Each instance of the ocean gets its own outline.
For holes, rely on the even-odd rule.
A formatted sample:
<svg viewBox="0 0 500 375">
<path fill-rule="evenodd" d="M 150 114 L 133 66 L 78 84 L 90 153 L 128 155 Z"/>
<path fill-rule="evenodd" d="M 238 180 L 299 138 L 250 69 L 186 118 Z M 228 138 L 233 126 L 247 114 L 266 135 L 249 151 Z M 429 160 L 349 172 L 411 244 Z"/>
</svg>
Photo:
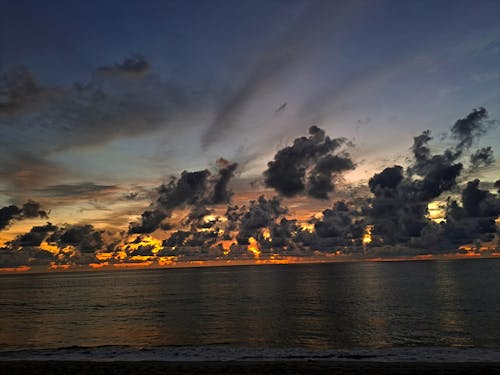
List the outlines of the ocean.
<svg viewBox="0 0 500 375">
<path fill-rule="evenodd" d="M 176 360 L 305 358 L 403 360 L 500 360 L 500 259 L 476 259 L 472 260 L 374 262 L 240 266 L 33 274 L 0 274 L 0 359 Z"/>
</svg>

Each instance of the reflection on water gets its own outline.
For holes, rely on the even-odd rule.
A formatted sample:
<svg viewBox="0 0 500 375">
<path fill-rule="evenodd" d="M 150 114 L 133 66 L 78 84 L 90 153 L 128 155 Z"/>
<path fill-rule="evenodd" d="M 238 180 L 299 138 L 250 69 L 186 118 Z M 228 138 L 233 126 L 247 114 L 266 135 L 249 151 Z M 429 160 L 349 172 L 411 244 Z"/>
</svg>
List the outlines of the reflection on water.
<svg viewBox="0 0 500 375">
<path fill-rule="evenodd" d="M 436 318 L 437 329 L 445 333 L 444 339 L 449 346 L 469 346 L 473 345 L 470 333 L 465 330 L 465 324 L 461 309 L 461 292 L 458 286 L 452 262 L 436 262 L 432 265 L 435 267 L 435 297 L 434 295 L 435 303 Z"/>
<path fill-rule="evenodd" d="M 500 262 L 496 260 L 476 260 L 470 261 L 360 263 L 257 266 L 60 274 L 30 275 L 5 275 L 0 277 L 0 347 L 4 349 L 24 347 L 49 347 L 117 345 L 148 346 L 177 345 L 227 345 L 261 347 L 343 348 L 373 348 L 422 345 L 500 347 Z"/>
</svg>

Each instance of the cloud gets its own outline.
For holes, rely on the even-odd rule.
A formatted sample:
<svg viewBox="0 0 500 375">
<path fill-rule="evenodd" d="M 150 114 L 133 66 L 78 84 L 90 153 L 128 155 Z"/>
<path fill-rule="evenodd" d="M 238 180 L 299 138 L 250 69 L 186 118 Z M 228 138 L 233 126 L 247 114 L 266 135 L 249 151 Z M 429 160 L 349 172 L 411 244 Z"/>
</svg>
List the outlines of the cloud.
<svg viewBox="0 0 500 375">
<path fill-rule="evenodd" d="M 251 201 L 248 209 L 244 206 L 240 208 L 236 208 L 231 214 L 235 227 L 239 230 L 236 238 L 239 244 L 248 244 L 249 237 L 257 238 L 261 237 L 261 229 L 270 227 L 272 223 L 275 224 L 278 219 L 283 217 L 287 213 L 287 209 L 281 205 L 281 198 L 275 197 L 267 200 L 264 196 L 260 196 L 257 201 Z"/>
<path fill-rule="evenodd" d="M 17 236 L 13 241 L 7 242 L 5 247 L 0 249 L 0 266 L 3 267 L 25 265 L 42 265 L 61 264 L 72 265 L 77 264 L 86 265 L 97 261 L 96 254 L 100 251 L 112 249 L 116 243 L 110 242 L 107 245 L 104 240 L 104 232 L 95 230 L 93 226 L 89 224 L 81 225 L 66 225 L 58 227 L 48 222 L 46 225 L 32 227 L 30 231 L 21 235 Z"/>
<path fill-rule="evenodd" d="M 47 266 L 55 260 L 55 256 L 51 252 L 35 247 L 26 247 L 19 250 L 9 247 L 0 248 L 0 267 L 15 267 L 29 265 L 38 265 Z"/>
<path fill-rule="evenodd" d="M 362 246 L 362 239 L 366 223 L 355 210 L 343 201 L 339 201 L 334 204 L 333 209 L 327 209 L 322 212 L 323 217 L 320 219 L 313 219 L 314 227 L 316 236 L 313 243 L 318 248 L 328 251 L 333 248 L 336 249 L 340 247 L 359 248 Z"/>
<path fill-rule="evenodd" d="M 61 249 L 71 246 L 73 247 L 81 253 L 95 254 L 93 253 L 104 248 L 104 243 L 101 231 L 96 231 L 93 226 L 89 224 L 83 225 L 68 225 L 62 228 L 60 228 L 53 233 L 47 238 L 47 242 L 56 244 Z"/>
<path fill-rule="evenodd" d="M 228 185 L 230 181 L 234 176 L 235 171 L 239 164 L 227 161 L 223 158 L 219 158 L 217 161 L 217 165 L 219 170 L 218 175 L 215 179 L 215 183 L 213 189 L 213 195 L 211 201 L 213 204 L 226 203 L 230 201 L 232 194 L 228 189 Z"/>
<path fill-rule="evenodd" d="M 278 151 L 273 160 L 268 163 L 268 167 L 264 174 L 264 182 L 267 187 L 273 188 L 279 193 L 287 197 L 292 197 L 302 193 L 318 199 L 327 199 L 330 192 L 334 191 L 334 186 L 332 180 L 332 174 L 338 175 L 345 171 L 354 169 L 355 165 L 345 151 L 339 154 L 332 154 L 348 141 L 344 138 L 338 138 L 332 139 L 325 135 L 324 130 L 312 125 L 309 129 L 309 137 L 301 137 L 295 139 L 292 146 L 288 146 Z"/>
<path fill-rule="evenodd" d="M 10 226 L 13 221 L 20 221 L 26 219 L 40 217 L 38 218 L 47 219 L 48 217 L 48 213 L 42 209 L 40 203 L 30 200 L 29 200 L 20 207 L 13 205 L 7 206 L 0 209 L 0 231 Z"/>
<path fill-rule="evenodd" d="M 444 233 L 447 241 L 455 245 L 468 244 L 474 241 L 491 241 L 497 231 L 495 220 L 500 216 L 500 197 L 485 190 L 479 188 L 480 181 L 477 179 L 468 182 L 462 192 L 461 199 L 462 206 L 459 206 L 457 201 L 453 200 L 449 202 L 446 214 L 446 223 L 444 226 Z"/>
<path fill-rule="evenodd" d="M 45 240 L 49 233 L 57 230 L 58 228 L 50 223 L 45 225 L 32 227 L 30 231 L 17 236 L 14 240 L 7 242 L 3 248 L 0 248 L 0 267 L 15 267 L 23 265 L 48 265 L 56 259 L 54 254 L 49 251 L 40 248 L 41 243 Z"/>
<path fill-rule="evenodd" d="M 484 147 L 479 149 L 474 153 L 470 156 L 470 166 L 471 170 L 476 170 L 481 167 L 483 166 L 487 166 L 492 165 L 495 161 L 492 148 L 488 146 L 489 147 Z"/>
<path fill-rule="evenodd" d="M 340 3 L 320 0 L 321 1 L 308 2 L 300 11 L 299 15 L 295 17 L 288 17 L 286 21 L 280 20 L 281 24 L 286 25 L 289 18 L 293 20 L 279 37 L 269 43 L 266 48 L 261 48 L 251 67 L 241 80 L 237 88 L 230 93 L 225 99 L 220 101 L 215 113 L 214 118 L 202 136 L 202 147 L 206 150 L 215 143 L 223 135 L 237 126 L 244 111 L 264 88 L 280 82 L 283 78 L 291 75 L 292 69 L 310 57 L 318 48 L 326 37 L 331 39 L 353 16 L 359 9 L 359 2 Z"/>
<path fill-rule="evenodd" d="M 92 182 L 80 182 L 82 183 L 69 184 L 65 184 L 51 185 L 36 189 L 35 191 L 45 196 L 54 197 L 84 197 L 84 198 L 95 195 L 97 193 L 103 193 L 113 191 L 117 189 L 117 185 L 106 185 L 96 184 Z"/>
<path fill-rule="evenodd" d="M 104 66 L 97 69 L 97 72 L 103 74 L 122 74 L 137 75 L 144 74 L 150 70 L 150 64 L 145 57 L 139 54 L 135 54 L 123 60 L 123 62 L 116 64 L 112 66 Z"/>
<path fill-rule="evenodd" d="M 385 168 L 381 173 L 377 173 L 369 180 L 369 187 L 374 196 L 371 200 L 371 205 L 366 210 L 367 219 L 369 224 L 373 225 L 374 240 L 372 246 L 392 245 L 413 246 L 432 246 L 439 248 L 450 245 L 446 233 L 450 231 L 451 224 L 447 222 L 445 227 L 437 225 L 428 218 L 428 204 L 446 193 L 450 196 L 457 185 L 463 166 L 460 160 L 466 150 L 470 149 L 477 139 L 487 131 L 486 123 L 487 113 L 484 108 L 475 109 L 464 118 L 457 121 L 452 127 L 450 132 L 456 143 L 441 153 L 435 154 L 431 151 L 429 144 L 432 140 L 430 131 L 425 131 L 420 135 L 415 137 L 411 149 L 413 153 L 413 162 L 405 171 L 399 166 Z M 487 148 L 483 148 L 472 154 L 473 160 L 477 158 L 476 163 L 485 156 L 487 160 L 490 155 Z M 462 197 L 462 202 L 465 208 L 472 191 L 475 185 L 469 185 Z M 450 209 L 450 213 L 447 217 L 456 217 L 461 210 L 455 201 Z M 490 196 L 489 203 L 494 200 Z M 488 232 L 492 228 L 484 228 Z"/>
<path fill-rule="evenodd" d="M 0 159 L 0 178 L 18 188 L 26 189 L 30 186 L 42 185 L 44 181 L 50 180 L 52 175 L 67 172 L 49 159 L 52 155 L 73 148 L 79 148 L 104 144 L 116 139 L 137 136 L 160 129 L 167 129 L 177 125 L 193 114 L 193 109 L 201 106 L 199 96 L 190 89 L 171 80 L 162 79 L 151 71 L 149 62 L 142 56 L 132 56 L 117 64 L 96 69 L 86 83 L 77 83 L 71 87 L 45 87 L 37 83 L 32 74 L 25 68 L 5 72 L 0 80 L 0 147 L 5 151 Z M 27 177 L 16 175 L 15 171 L 25 171 Z"/>
<path fill-rule="evenodd" d="M 464 118 L 457 120 L 451 129 L 451 133 L 453 138 L 457 139 L 459 143 L 456 146 L 456 151 L 459 155 L 465 150 L 469 149 L 477 138 L 485 134 L 488 129 L 488 124 L 486 121 L 488 114 L 485 108 L 481 107 L 477 109 L 475 109 Z"/>
<path fill-rule="evenodd" d="M 0 74 L 0 114 L 10 114 L 26 106 L 31 102 L 37 99 L 42 90 L 39 86 L 30 72 L 25 67 L 19 67 L 19 68 Z"/>
<path fill-rule="evenodd" d="M 462 185 L 463 160 L 468 157 L 486 160 L 492 156 L 488 147 L 470 150 L 487 129 L 480 123 L 487 123 L 487 114 L 478 116 L 475 109 L 468 116 L 456 122 L 450 130 L 452 143 L 436 152 L 430 130 L 413 138 L 412 156 L 406 169 L 395 164 L 374 174 L 367 184 L 368 191 L 355 195 L 347 187 L 342 199 L 323 210 L 315 198 L 323 198 L 334 189 L 335 175 L 354 166 L 347 154 L 339 151 L 346 142 L 343 138 L 331 139 L 319 128 L 314 126 L 309 129 L 309 136 L 295 139 L 292 145 L 279 150 L 264 173 L 268 187 L 273 187 L 280 195 L 271 197 L 261 196 L 243 205 L 229 205 L 232 195 L 229 185 L 237 170 L 237 164 L 221 158 L 216 162 L 216 170 L 185 171 L 158 187 L 153 201 L 138 221 L 130 223 L 128 232 L 98 230 L 92 224 L 36 226 L 8 243 L 0 250 L 0 264 L 10 266 L 25 264 L 30 265 L 66 264 L 79 265 L 101 262 L 115 263 L 148 261 L 157 264 L 164 262 L 223 259 L 255 259 L 270 260 L 290 256 L 331 256 L 338 254 L 354 256 L 408 256 L 456 252 L 463 246 L 473 244 L 479 248 L 483 242 L 492 243 L 499 235 L 496 221 L 500 214 L 500 181 L 482 183 L 477 178 Z M 0 224 L 5 227 L 15 220 L 33 217 L 46 218 L 46 212 L 33 200 L 20 207 L 12 205 L 0 209 Z M 55 185 L 39 190 L 52 196 L 76 196 L 115 189 L 114 185 L 81 184 Z M 284 197 L 299 195 L 302 202 L 314 202 L 321 211 L 305 221 L 292 218 L 293 213 L 283 203 Z M 444 220 L 438 223 L 430 219 L 428 206 L 437 202 L 444 209 Z M 162 229 L 161 240 L 148 234 Z M 297 199 L 289 201 L 296 207 Z"/>
<path fill-rule="evenodd" d="M 30 231 L 18 236 L 12 241 L 8 244 L 13 248 L 37 247 L 40 246 L 47 236 L 48 232 L 55 232 L 59 228 L 49 222 L 45 225 L 41 226 L 36 226 L 32 227 Z"/>
<path fill-rule="evenodd" d="M 67 172 L 63 167 L 43 157 L 43 155 L 37 156 L 28 151 L 22 151 L 16 150 L 11 152 L 7 146 L 8 152 L 0 156 L 0 182 L 4 181 L 9 183 L 14 189 L 13 194 L 18 195 L 22 194 L 25 190 L 29 190 L 37 187 L 41 185 L 45 182 L 51 182 L 56 180 L 62 176 Z M 0 144 L 3 142 L 0 139 Z"/>
<path fill-rule="evenodd" d="M 4 229 L 10 225 L 12 221 L 20 215 L 21 211 L 18 207 L 14 205 L 9 205 L 11 206 L 2 207 L 0 210 L 0 230 Z"/>
<path fill-rule="evenodd" d="M 233 176 L 238 165 L 221 158 L 217 161 L 218 169 L 217 174 L 213 174 L 207 169 L 193 172 L 183 171 L 180 178 L 171 177 L 170 181 L 166 184 L 161 184 L 157 190 L 158 197 L 150 209 L 143 212 L 140 223 L 135 222 L 130 224 L 129 229 L 129 233 L 150 233 L 159 228 L 162 221 L 171 216 L 173 210 L 179 207 L 190 206 L 203 206 L 213 204 L 228 203 L 232 194 L 227 188 L 230 180 Z"/>
</svg>

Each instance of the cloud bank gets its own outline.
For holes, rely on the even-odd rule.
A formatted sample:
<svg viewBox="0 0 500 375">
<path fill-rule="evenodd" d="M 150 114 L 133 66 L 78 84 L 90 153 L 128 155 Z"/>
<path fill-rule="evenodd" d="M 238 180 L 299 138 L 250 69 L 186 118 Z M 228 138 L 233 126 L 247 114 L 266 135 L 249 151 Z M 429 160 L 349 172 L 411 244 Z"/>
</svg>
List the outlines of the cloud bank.
<svg viewBox="0 0 500 375">
<path fill-rule="evenodd" d="M 232 204 L 231 184 L 239 164 L 220 158 L 213 170 L 184 171 L 158 187 L 153 201 L 137 220 L 130 223 L 128 231 L 118 232 L 98 230 L 91 224 L 67 225 L 38 225 L 4 245 L 0 252 L 0 264 L 5 267 L 19 265 L 77 265 L 108 266 L 130 263 L 150 265 L 164 265 L 184 261 L 217 260 L 278 260 L 292 257 L 307 258 L 341 256 L 368 257 L 458 253 L 467 251 L 482 254 L 500 253 L 500 240 L 497 222 L 500 215 L 500 180 L 487 184 L 463 174 L 466 169 L 476 171 L 495 162 L 490 147 L 475 148 L 480 138 L 494 125 L 484 108 L 478 108 L 454 123 L 450 129 L 448 145 L 445 149 L 434 147 L 432 133 L 427 130 L 414 137 L 409 164 L 389 166 L 373 174 L 367 183 L 369 194 L 352 195 L 342 200 L 334 200 L 336 185 L 343 173 L 357 167 L 344 147 L 352 147 L 345 138 L 331 138 L 318 126 L 309 127 L 308 136 L 300 137 L 278 151 L 263 173 L 263 181 L 269 194 L 239 205 Z M 48 214 L 35 201 L 29 201 L 21 207 L 9 206 L 0 209 L 0 229 L 4 229 L 14 222 L 35 217 L 46 219 Z M 299 198 L 324 202 L 326 207 L 305 220 L 295 218 L 285 204 Z M 114 187 L 85 184 L 81 186 L 61 185 L 50 188 L 63 194 L 70 194 L 76 189 L 92 190 L 107 189 Z M 115 66 L 116 74 L 141 74 L 145 66 L 140 65 Z M 433 205 L 440 207 L 441 213 L 439 220 L 432 220 L 429 207 Z M 275 195 L 269 195 L 271 188 Z"/>
</svg>

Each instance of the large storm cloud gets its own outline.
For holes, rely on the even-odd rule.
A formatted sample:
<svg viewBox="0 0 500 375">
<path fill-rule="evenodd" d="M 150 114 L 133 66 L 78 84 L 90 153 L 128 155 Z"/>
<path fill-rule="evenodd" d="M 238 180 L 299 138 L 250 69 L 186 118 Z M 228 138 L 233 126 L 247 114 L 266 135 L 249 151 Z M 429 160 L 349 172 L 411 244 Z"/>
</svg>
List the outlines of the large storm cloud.
<svg viewBox="0 0 500 375">
<path fill-rule="evenodd" d="M 369 223 L 373 225 L 374 240 L 373 245 L 432 246 L 439 248 L 450 246 L 449 234 L 456 226 L 451 222 L 470 211 L 466 209 L 472 191 L 477 197 L 479 181 L 469 183 L 462 197 L 463 208 L 454 200 L 448 210 L 446 224 L 438 226 L 428 218 L 428 204 L 437 198 L 446 199 L 455 193 L 463 167 L 463 160 L 465 155 L 475 143 L 479 137 L 487 132 L 487 122 L 488 114 L 484 108 L 474 110 L 464 118 L 457 121 L 451 128 L 451 138 L 457 142 L 440 153 L 433 153 L 429 145 L 432 140 L 431 132 L 427 130 L 415 137 L 412 148 L 413 160 L 405 171 L 401 166 L 388 167 L 373 176 L 369 181 L 369 187 L 374 196 L 366 213 Z M 493 218 L 493 225 L 482 227 L 474 224 L 471 234 L 453 243 L 454 247 L 460 241 L 470 242 L 474 239 L 486 238 L 483 234 L 492 233 L 495 226 Z M 481 161 L 491 163 L 492 156 L 491 149 L 482 148 L 471 154 L 471 165 L 477 165 Z M 497 199 L 487 193 L 490 203 Z M 495 210 L 488 219 L 490 224 Z M 431 236 L 433 244 L 428 243 Z"/>
<path fill-rule="evenodd" d="M 32 218 L 37 218 L 37 217 L 45 219 L 48 218 L 48 213 L 42 209 L 41 205 L 37 202 L 29 200 L 20 207 L 13 205 L 7 206 L 0 208 L 0 230 L 7 228 L 12 222 Z"/>
<path fill-rule="evenodd" d="M 228 203 L 232 193 L 228 189 L 228 184 L 238 164 L 229 162 L 223 159 L 218 159 L 218 172 L 213 174 L 207 169 L 193 172 L 183 171 L 179 178 L 172 177 L 168 183 L 160 185 L 157 190 L 157 200 L 152 204 L 151 208 L 143 212 L 140 223 L 131 223 L 129 229 L 129 233 L 150 233 L 159 228 L 161 223 L 167 218 L 171 216 L 173 210 L 179 207 L 183 207 L 187 206 L 194 207 L 224 203 Z"/>
<path fill-rule="evenodd" d="M 287 146 L 276 153 L 273 160 L 268 163 L 268 167 L 264 174 L 264 182 L 266 186 L 273 188 L 279 193 L 287 197 L 292 197 L 302 193 L 318 199 L 327 199 L 330 192 L 335 191 L 331 175 L 336 175 L 348 170 L 354 169 L 355 165 L 346 151 L 338 152 L 340 148 L 348 142 L 345 138 L 331 138 L 325 135 L 325 131 L 316 126 L 310 126 L 309 131 L 309 137 L 296 138 L 291 146 Z"/>
</svg>

